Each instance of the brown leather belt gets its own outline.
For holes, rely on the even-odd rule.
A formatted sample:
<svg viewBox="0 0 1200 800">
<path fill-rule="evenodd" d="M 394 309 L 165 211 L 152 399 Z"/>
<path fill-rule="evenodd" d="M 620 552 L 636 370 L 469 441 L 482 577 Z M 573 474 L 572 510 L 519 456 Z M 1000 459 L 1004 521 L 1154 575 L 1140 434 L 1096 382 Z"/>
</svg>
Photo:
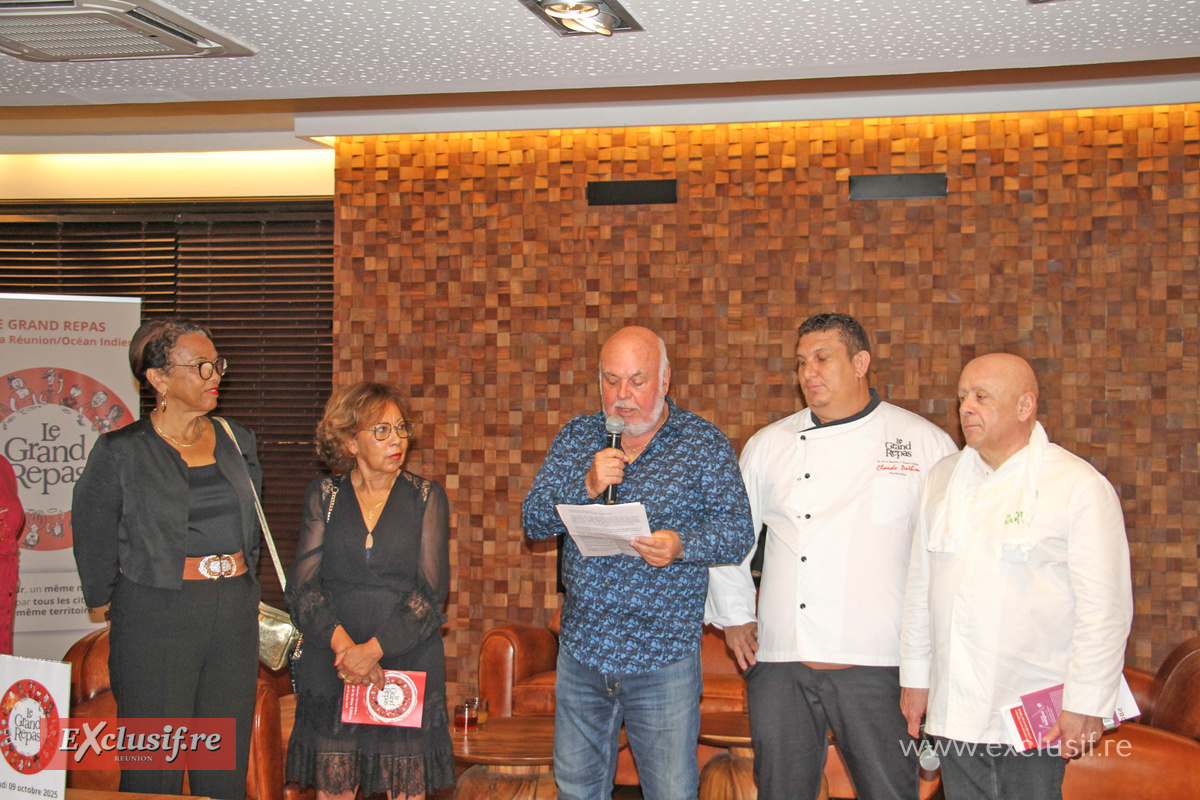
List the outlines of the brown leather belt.
<svg viewBox="0 0 1200 800">
<path fill-rule="evenodd" d="M 204 580 L 236 577 L 246 573 L 247 568 L 242 551 L 229 555 L 213 555 L 195 558 L 186 558 L 183 573 L 183 580 Z"/>
</svg>

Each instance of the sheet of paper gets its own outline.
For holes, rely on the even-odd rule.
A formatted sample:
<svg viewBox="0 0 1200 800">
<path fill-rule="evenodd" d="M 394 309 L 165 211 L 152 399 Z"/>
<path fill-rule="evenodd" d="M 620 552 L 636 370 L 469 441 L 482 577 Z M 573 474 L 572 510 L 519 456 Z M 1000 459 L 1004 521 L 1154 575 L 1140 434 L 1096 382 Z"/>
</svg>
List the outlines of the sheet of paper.
<svg viewBox="0 0 1200 800">
<path fill-rule="evenodd" d="M 618 555 L 622 554 L 640 557 L 629 543 L 632 539 L 651 534 L 645 508 L 640 502 L 609 505 L 598 504 L 576 505 L 557 504 L 556 509 L 580 551 L 585 557 Z"/>
</svg>

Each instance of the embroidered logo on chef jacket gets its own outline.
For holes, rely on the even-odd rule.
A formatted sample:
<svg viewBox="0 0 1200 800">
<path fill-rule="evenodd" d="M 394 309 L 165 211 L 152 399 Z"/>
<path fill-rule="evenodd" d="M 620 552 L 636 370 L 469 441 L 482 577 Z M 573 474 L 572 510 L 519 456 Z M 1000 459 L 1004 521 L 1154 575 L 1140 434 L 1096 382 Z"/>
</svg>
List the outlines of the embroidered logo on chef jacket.
<svg viewBox="0 0 1200 800">
<path fill-rule="evenodd" d="M 884 456 L 876 461 L 876 473 L 891 473 L 896 475 L 907 474 L 914 477 L 922 474 L 922 468 L 914 455 L 914 446 L 912 441 L 896 437 L 893 441 L 884 441 Z"/>
</svg>

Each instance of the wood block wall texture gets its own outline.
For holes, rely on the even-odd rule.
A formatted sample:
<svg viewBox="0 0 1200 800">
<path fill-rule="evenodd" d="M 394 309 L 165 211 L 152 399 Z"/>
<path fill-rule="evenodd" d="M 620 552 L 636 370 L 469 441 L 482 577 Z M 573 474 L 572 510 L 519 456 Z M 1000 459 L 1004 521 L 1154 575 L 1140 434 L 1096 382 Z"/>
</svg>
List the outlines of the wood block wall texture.
<svg viewBox="0 0 1200 800">
<path fill-rule="evenodd" d="M 545 623 L 557 606 L 554 547 L 523 540 L 519 508 L 554 434 L 570 417 L 598 409 L 597 352 L 602 339 L 623 324 L 646 324 L 664 335 L 674 367 L 673 398 L 719 425 L 739 448 L 755 430 L 801 407 L 793 370 L 796 325 L 811 313 L 838 309 L 861 319 L 874 343 L 872 382 L 885 398 L 926 416 L 961 439 L 953 397 L 960 368 L 975 355 L 1004 350 L 1030 358 L 1043 384 L 1040 417 L 1054 440 L 1088 460 L 1112 481 L 1122 498 L 1132 551 L 1136 614 L 1127 660 L 1148 669 L 1197 629 L 1199 412 L 1200 105 L 1053 112 L 673 127 L 388 136 L 341 139 L 337 146 L 336 380 L 389 379 L 410 386 L 421 430 L 409 467 L 445 483 L 452 506 L 452 584 L 446 640 L 452 698 L 472 687 L 482 632 L 506 619 Z M 950 196 L 934 200 L 849 201 L 849 175 L 945 171 Z M 588 180 L 676 178 L 680 201 L 674 205 L 587 207 Z"/>
</svg>

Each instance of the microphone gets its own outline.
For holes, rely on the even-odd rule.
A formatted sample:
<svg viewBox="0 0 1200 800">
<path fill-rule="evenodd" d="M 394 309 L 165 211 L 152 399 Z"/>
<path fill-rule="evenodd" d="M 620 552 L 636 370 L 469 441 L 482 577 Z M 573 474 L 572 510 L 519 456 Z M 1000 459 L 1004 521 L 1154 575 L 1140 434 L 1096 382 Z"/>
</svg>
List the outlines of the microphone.
<svg viewBox="0 0 1200 800">
<path fill-rule="evenodd" d="M 622 435 L 625 425 L 623 419 L 618 415 L 612 415 L 606 418 L 606 448 L 621 449 Z M 607 486 L 603 494 L 603 503 L 609 505 L 616 503 L 616 484 Z"/>
</svg>

